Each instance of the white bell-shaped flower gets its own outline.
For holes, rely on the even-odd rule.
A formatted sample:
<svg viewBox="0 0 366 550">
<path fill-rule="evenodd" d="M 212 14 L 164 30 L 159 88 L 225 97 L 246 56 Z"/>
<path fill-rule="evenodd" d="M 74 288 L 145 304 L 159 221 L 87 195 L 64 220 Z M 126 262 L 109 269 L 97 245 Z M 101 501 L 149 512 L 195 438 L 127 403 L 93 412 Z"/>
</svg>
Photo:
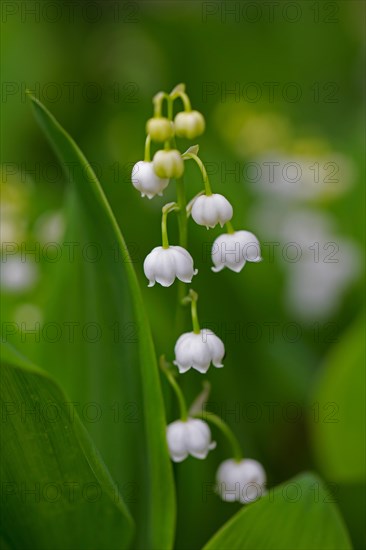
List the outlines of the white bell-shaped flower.
<svg viewBox="0 0 366 550">
<path fill-rule="evenodd" d="M 201 373 L 206 373 L 211 363 L 218 368 L 223 367 L 222 361 L 225 354 L 225 348 L 221 339 L 208 329 L 202 329 L 199 333 L 191 332 L 182 334 L 178 339 L 175 346 L 175 358 L 174 363 L 182 374 L 192 368 Z"/>
<path fill-rule="evenodd" d="M 226 222 L 230 221 L 233 215 L 233 209 L 229 201 L 221 194 L 213 194 L 211 195 L 201 195 L 194 200 L 191 212 L 192 217 L 197 224 L 205 226 L 208 228 L 214 228 L 219 223 L 222 227 Z"/>
<path fill-rule="evenodd" d="M 189 139 L 193 139 L 197 137 L 203 133 L 205 129 L 205 121 L 203 115 L 199 112 L 194 110 L 187 112 L 181 112 L 177 114 L 174 121 L 175 131 L 177 136 L 182 137 Z"/>
<path fill-rule="evenodd" d="M 133 186 L 140 192 L 142 197 L 146 196 L 150 199 L 157 195 L 161 196 L 164 189 L 169 185 L 169 178 L 161 178 L 157 176 L 154 170 L 152 162 L 140 161 L 134 165 L 131 178 Z"/>
<path fill-rule="evenodd" d="M 187 250 L 179 246 L 170 246 L 167 248 L 160 246 L 154 248 L 148 255 L 144 262 L 144 272 L 149 281 L 149 287 L 155 286 L 155 281 L 165 287 L 171 286 L 176 278 L 185 283 L 190 283 L 193 277 L 199 271 L 194 269 L 193 259 Z"/>
<path fill-rule="evenodd" d="M 247 231 L 242 230 L 220 235 L 213 243 L 211 254 L 214 265 L 211 269 L 215 272 L 219 272 L 225 267 L 235 272 L 240 272 L 244 266 L 246 262 L 260 262 L 262 258 L 260 252 L 260 244 L 256 236 L 252 233 Z"/>
<path fill-rule="evenodd" d="M 153 164 L 154 170 L 157 176 L 163 178 L 179 178 L 183 175 L 184 169 L 184 162 L 180 153 L 178 150 L 173 149 L 171 150 L 160 150 L 155 153 L 153 160 Z"/>
<path fill-rule="evenodd" d="M 255 501 L 263 495 L 265 491 L 266 475 L 264 470 L 261 464 L 255 460 L 251 459 L 245 459 L 238 462 L 232 459 L 223 462 L 219 467 L 216 475 L 217 487 L 217 491 L 223 500 L 229 502 L 238 501 L 242 503 L 247 503 Z"/>
<path fill-rule="evenodd" d="M 167 426 L 167 439 L 168 447 L 171 458 L 174 462 L 181 462 L 189 455 L 199 459 L 205 459 L 209 451 L 216 447 L 216 443 L 212 441 L 210 427 L 202 420 L 188 417 L 187 421 L 177 420 Z"/>
</svg>

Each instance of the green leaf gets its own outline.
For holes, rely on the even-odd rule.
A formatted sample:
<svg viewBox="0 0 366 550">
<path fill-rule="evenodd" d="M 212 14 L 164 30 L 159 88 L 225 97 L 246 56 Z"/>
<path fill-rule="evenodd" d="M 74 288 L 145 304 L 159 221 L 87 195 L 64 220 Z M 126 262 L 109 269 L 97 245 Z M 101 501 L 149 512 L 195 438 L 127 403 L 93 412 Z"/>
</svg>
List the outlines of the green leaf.
<svg viewBox="0 0 366 550">
<path fill-rule="evenodd" d="M 324 487 L 322 482 L 316 475 L 306 473 L 296 477 L 285 483 L 280 485 L 256 502 L 246 506 L 224 525 L 205 546 L 203 550 L 294 550 L 345 550 L 351 548 L 349 538 L 333 499 Z"/>
<path fill-rule="evenodd" d="M 199 151 L 199 145 L 197 144 L 190 147 L 184 152 L 182 156 L 190 154 L 194 154 L 197 155 Z"/>
<path fill-rule="evenodd" d="M 365 481 L 365 466 L 366 462 L 364 433 L 365 427 L 365 374 L 364 370 L 365 360 L 365 343 L 363 322 L 358 322 L 333 348 L 325 362 L 323 370 L 318 379 L 313 396 L 313 402 L 318 403 L 319 415 L 315 419 L 313 415 L 308 419 L 313 439 L 313 445 L 315 454 L 319 467 L 326 479 L 333 482 L 354 483 Z"/>
<path fill-rule="evenodd" d="M 91 422 L 85 413 L 82 417 L 119 487 L 128 492 L 130 509 L 137 525 L 136 547 L 142 548 L 170 548 L 173 543 L 175 518 L 175 502 L 172 469 L 167 449 L 165 432 L 166 426 L 163 401 L 155 352 L 148 320 L 131 258 L 113 213 L 100 184 L 90 165 L 73 140 L 39 101 L 31 97 L 36 117 L 58 157 L 72 187 L 70 219 L 71 223 L 66 240 L 77 243 L 72 261 L 64 247 L 62 258 L 54 270 L 51 291 L 46 297 L 45 318 L 61 328 L 63 337 L 53 342 L 43 340 L 39 346 L 35 346 L 39 363 L 48 367 L 55 377 L 78 403 L 81 410 L 93 403 L 96 418 Z M 101 253 L 96 260 L 88 260 L 82 252 L 88 251 Z M 75 337 L 65 330 L 74 322 Z M 97 328 L 97 337 L 93 339 L 93 326 Z M 91 327 L 91 332 L 85 333 L 85 327 Z"/>
<path fill-rule="evenodd" d="M 45 373 L 5 346 L 2 350 L 1 371 L 1 389 L 0 396 L 2 411 L 1 445 L 2 451 L 0 466 L 2 489 L 2 536 L 8 548 L 43 549 L 55 548 L 64 550 L 126 548 L 130 541 L 133 529 L 132 521 L 119 493 L 76 412 L 56 383 Z"/>
</svg>

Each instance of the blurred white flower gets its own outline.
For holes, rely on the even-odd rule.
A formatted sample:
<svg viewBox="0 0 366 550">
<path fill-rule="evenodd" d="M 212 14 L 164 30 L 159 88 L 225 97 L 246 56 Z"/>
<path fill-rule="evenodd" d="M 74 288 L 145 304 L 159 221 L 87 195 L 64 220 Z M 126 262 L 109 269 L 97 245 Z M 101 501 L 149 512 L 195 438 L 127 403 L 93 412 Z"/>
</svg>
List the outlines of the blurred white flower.
<svg viewBox="0 0 366 550">
<path fill-rule="evenodd" d="M 0 222 L 0 242 L 5 245 L 8 243 L 15 243 L 21 241 L 22 238 L 24 238 L 24 233 L 18 221 L 13 219 L 9 215 L 8 217 L 2 216 Z"/>
<path fill-rule="evenodd" d="M 38 282 L 39 274 L 38 266 L 31 260 L 24 261 L 19 253 L 15 255 L 1 260 L 0 267 L 0 285 L 2 290 L 15 293 L 29 290 Z"/>
<path fill-rule="evenodd" d="M 209 451 L 216 447 L 216 443 L 211 440 L 211 432 L 207 423 L 200 419 L 188 418 L 187 421 L 178 420 L 172 423 L 167 426 L 167 440 L 169 451 L 171 458 L 174 462 L 181 462 L 189 455 L 199 459 L 205 459 Z"/>
<path fill-rule="evenodd" d="M 235 156 L 246 161 L 250 157 L 258 155 L 275 147 L 283 148 L 288 146 L 292 141 L 290 121 L 281 114 L 273 112 L 264 112 L 260 113 L 253 111 L 252 106 L 244 101 L 240 103 L 234 102 L 226 102 L 218 103 L 214 117 L 215 122 L 218 133 L 223 137 L 227 144 L 232 150 Z"/>
<path fill-rule="evenodd" d="M 156 175 L 161 178 L 179 178 L 183 175 L 184 169 L 184 162 L 180 153 L 178 150 L 173 149 L 171 150 L 160 150 L 155 153 L 153 160 L 153 167 Z"/>
<path fill-rule="evenodd" d="M 230 221 L 233 215 L 233 209 L 229 201 L 221 194 L 214 194 L 210 195 L 203 195 L 199 196 L 194 200 L 191 212 L 192 217 L 197 224 L 205 226 L 208 228 L 214 228 L 219 223 L 222 227 L 226 222 Z"/>
<path fill-rule="evenodd" d="M 21 303 L 14 311 L 13 317 L 15 322 L 20 326 L 23 323 L 29 326 L 34 326 L 38 323 L 40 326 L 43 322 L 43 314 L 41 310 L 37 305 L 29 303 Z"/>
<path fill-rule="evenodd" d="M 157 176 L 153 168 L 153 162 L 139 161 L 134 165 L 131 177 L 133 186 L 140 192 L 142 197 L 146 196 L 150 199 L 157 195 L 161 196 L 163 191 L 169 185 L 169 179 L 165 178 L 161 178 Z"/>
<path fill-rule="evenodd" d="M 252 262 L 261 262 L 260 245 L 258 239 L 253 233 L 247 231 L 241 230 L 233 233 L 229 233 L 221 235 L 214 241 L 211 253 L 213 262 L 215 267 L 212 267 L 212 271 L 217 272 L 221 271 L 225 267 L 235 272 L 240 272 L 247 261 Z"/>
<path fill-rule="evenodd" d="M 60 242 L 63 236 L 65 231 L 66 223 L 65 217 L 62 211 L 47 211 L 40 216 L 35 223 L 35 227 L 34 231 L 36 236 L 42 243 L 55 242 Z"/>
<path fill-rule="evenodd" d="M 260 463 L 252 459 L 244 459 L 239 462 L 229 458 L 220 465 L 216 475 L 218 493 L 224 501 L 231 502 L 238 501 L 244 504 L 255 501 L 263 495 L 265 489 L 266 477 L 265 471 Z"/>
<path fill-rule="evenodd" d="M 287 217 L 280 227 L 280 237 L 283 242 L 294 242 L 301 254 L 298 261 L 285 263 L 289 279 L 286 290 L 286 300 L 290 309 L 299 317 L 306 320 L 325 318 L 333 313 L 340 304 L 343 295 L 350 283 L 354 282 L 360 271 L 360 252 L 352 241 L 338 236 L 335 230 L 332 218 L 323 213 L 309 210 L 297 210 Z"/>
<path fill-rule="evenodd" d="M 336 238 L 332 241 L 321 241 L 320 248 L 320 259 L 316 261 L 314 255 L 317 251 L 312 243 L 312 252 L 306 251 L 300 261 L 289 266 L 288 271 L 289 277 L 286 292 L 286 300 L 289 308 L 296 316 L 306 320 L 318 320 L 331 316 L 340 305 L 342 298 L 347 288 L 356 278 L 360 271 L 360 254 L 355 245 L 348 240 Z M 323 252 L 325 247 L 328 252 Z"/>
<path fill-rule="evenodd" d="M 187 250 L 179 246 L 169 246 L 167 249 L 160 246 L 154 248 L 148 255 L 144 262 L 144 272 L 149 281 L 149 287 L 152 287 L 157 282 L 165 287 L 171 286 L 176 278 L 185 283 L 190 283 L 193 277 L 199 271 L 194 269 L 193 259 Z"/>
<path fill-rule="evenodd" d="M 203 329 L 198 333 L 190 332 L 182 334 L 178 339 L 175 346 L 175 358 L 174 363 L 182 374 L 192 368 L 201 373 L 206 373 L 211 363 L 218 368 L 223 367 L 222 361 L 225 354 L 225 350 L 223 342 L 210 329 Z"/>
<path fill-rule="evenodd" d="M 176 116 L 174 121 L 176 136 L 183 137 L 189 139 L 193 139 L 199 136 L 204 132 L 205 128 L 205 121 L 203 115 L 199 112 L 195 110 L 187 112 L 179 112 Z"/>
<path fill-rule="evenodd" d="M 287 202 L 292 201 L 306 201 L 318 198 L 330 198 L 341 195 L 353 184 L 355 176 L 355 170 L 352 160 L 344 155 L 334 152 L 330 152 L 326 154 L 285 154 L 274 151 L 267 151 L 266 153 L 254 158 L 249 167 L 246 175 L 254 190 L 259 193 L 280 199 Z"/>
<path fill-rule="evenodd" d="M 322 211 L 316 211 L 309 208 L 292 208 L 290 214 L 284 205 L 266 202 L 252 211 L 251 222 L 261 227 L 262 233 L 272 240 L 276 239 L 274 251 L 275 256 L 286 271 L 285 301 L 288 308 L 298 319 L 308 321 L 325 319 L 334 313 L 341 303 L 343 296 L 350 284 L 356 280 L 360 273 L 361 267 L 361 252 L 356 244 L 350 239 L 339 236 L 332 216 Z"/>
</svg>

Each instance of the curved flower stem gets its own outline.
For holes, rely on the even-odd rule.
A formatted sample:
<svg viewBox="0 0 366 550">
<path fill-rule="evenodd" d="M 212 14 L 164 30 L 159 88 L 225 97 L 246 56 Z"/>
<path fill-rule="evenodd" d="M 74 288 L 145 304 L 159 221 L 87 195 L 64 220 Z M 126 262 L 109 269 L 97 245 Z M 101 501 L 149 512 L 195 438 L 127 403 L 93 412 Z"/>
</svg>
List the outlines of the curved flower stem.
<svg viewBox="0 0 366 550">
<path fill-rule="evenodd" d="M 146 162 L 150 162 L 151 160 L 151 138 L 149 134 L 148 134 L 145 141 L 144 160 Z"/>
<path fill-rule="evenodd" d="M 196 300 L 192 300 L 191 305 L 191 314 L 192 318 L 193 332 L 196 334 L 200 334 L 200 327 L 198 319 L 197 308 L 197 302 Z"/>
<path fill-rule="evenodd" d="M 177 210 L 179 210 L 178 204 L 173 202 L 167 204 L 163 206 L 162 211 L 162 220 L 161 224 L 162 236 L 162 245 L 164 249 L 165 249 L 169 248 L 169 244 L 167 226 L 167 217 L 170 212 Z"/>
<path fill-rule="evenodd" d="M 178 217 L 179 243 L 180 246 L 186 249 L 188 244 L 187 218 L 186 213 L 186 197 L 184 181 L 183 177 L 176 180 L 177 203 L 179 208 Z M 181 307 L 179 307 L 183 298 L 184 298 L 186 290 L 185 287 L 185 283 L 179 281 L 178 290 L 177 329 L 181 330 L 183 322 L 183 312 Z"/>
<path fill-rule="evenodd" d="M 228 441 L 232 449 L 233 456 L 236 461 L 240 462 L 243 458 L 242 450 L 238 440 L 234 434 L 229 426 L 218 416 L 213 413 L 207 411 L 203 411 L 203 412 L 195 414 L 193 416 L 209 422 L 217 427 L 221 431 Z"/>
<path fill-rule="evenodd" d="M 227 230 L 229 234 L 231 234 L 235 233 L 235 230 L 231 222 L 229 221 L 225 223 Z"/>
<path fill-rule="evenodd" d="M 159 92 L 153 97 L 154 113 L 154 118 L 160 118 L 162 115 L 162 110 L 163 100 L 168 98 L 166 97 L 168 97 L 166 93 L 164 92 Z"/>
<path fill-rule="evenodd" d="M 179 98 L 182 100 L 185 112 L 191 112 L 192 108 L 191 107 L 191 103 L 188 96 L 185 92 L 181 91 L 179 91 L 174 93 L 169 97 L 172 97 L 173 101 L 178 98 Z"/>
<path fill-rule="evenodd" d="M 171 122 L 173 119 L 173 114 L 174 98 L 171 96 L 166 94 L 168 113 L 168 118 Z"/>
<path fill-rule="evenodd" d="M 207 196 L 211 196 L 212 192 L 210 184 L 208 175 L 205 167 L 202 161 L 198 156 L 193 153 L 185 153 L 181 158 L 186 159 L 190 158 L 194 160 L 196 162 L 200 169 L 202 176 L 205 188 L 205 191 Z"/>
<path fill-rule="evenodd" d="M 162 232 L 162 246 L 164 249 L 168 249 L 169 248 L 169 244 L 167 230 L 167 214 L 165 213 L 163 213 L 162 218 L 161 228 Z"/>
<path fill-rule="evenodd" d="M 181 83 L 174 87 L 174 89 L 169 93 L 169 98 L 171 98 L 172 102 L 179 98 L 182 100 L 185 112 L 189 112 L 192 110 L 191 107 L 191 103 L 189 98 L 185 91 L 185 84 Z"/>
<path fill-rule="evenodd" d="M 182 302 L 184 305 L 188 303 L 192 304 L 191 305 L 191 315 L 192 319 L 193 331 L 196 334 L 200 334 L 200 327 L 198 317 L 197 308 L 198 294 L 192 289 L 190 289 L 188 295 L 183 298 Z"/>
<path fill-rule="evenodd" d="M 191 405 L 188 412 L 189 416 L 192 417 L 196 414 L 197 414 L 204 410 L 204 407 L 207 402 L 208 401 L 211 389 L 211 385 L 209 381 L 204 379 L 203 384 L 202 383 L 203 388 L 201 392 L 196 398 Z"/>
<path fill-rule="evenodd" d="M 168 369 L 169 364 L 165 361 L 165 357 L 164 355 L 160 357 L 159 363 L 162 371 L 163 371 L 166 377 L 174 391 L 176 395 L 178 401 L 180 412 L 180 418 L 182 421 L 186 421 L 188 417 L 188 412 L 186 402 L 183 394 L 174 376 Z"/>
<path fill-rule="evenodd" d="M 177 203 L 179 207 L 178 223 L 179 225 L 179 245 L 186 249 L 187 246 L 187 227 L 186 204 L 186 200 L 185 187 L 183 178 L 176 179 Z"/>
</svg>

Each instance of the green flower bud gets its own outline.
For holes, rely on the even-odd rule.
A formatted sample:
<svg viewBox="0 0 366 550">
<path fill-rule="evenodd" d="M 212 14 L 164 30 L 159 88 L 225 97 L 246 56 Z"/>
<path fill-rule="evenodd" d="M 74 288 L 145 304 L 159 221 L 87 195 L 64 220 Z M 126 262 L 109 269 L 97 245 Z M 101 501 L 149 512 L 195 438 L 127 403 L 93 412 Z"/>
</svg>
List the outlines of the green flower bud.
<svg viewBox="0 0 366 550">
<path fill-rule="evenodd" d="M 163 142 L 169 140 L 173 136 L 174 132 L 173 123 L 164 117 L 155 117 L 157 118 L 152 118 L 147 121 L 146 128 L 146 132 L 150 135 L 152 140 L 158 142 Z"/>
<path fill-rule="evenodd" d="M 205 120 L 203 116 L 200 112 L 196 111 L 190 111 L 188 112 L 184 111 L 177 114 L 174 121 L 176 135 L 183 138 L 193 139 L 197 137 L 203 133 L 205 129 Z"/>
<path fill-rule="evenodd" d="M 177 150 L 160 150 L 155 153 L 153 160 L 153 167 L 156 175 L 161 178 L 179 178 L 183 175 L 184 169 L 184 162 L 179 151 Z"/>
</svg>

